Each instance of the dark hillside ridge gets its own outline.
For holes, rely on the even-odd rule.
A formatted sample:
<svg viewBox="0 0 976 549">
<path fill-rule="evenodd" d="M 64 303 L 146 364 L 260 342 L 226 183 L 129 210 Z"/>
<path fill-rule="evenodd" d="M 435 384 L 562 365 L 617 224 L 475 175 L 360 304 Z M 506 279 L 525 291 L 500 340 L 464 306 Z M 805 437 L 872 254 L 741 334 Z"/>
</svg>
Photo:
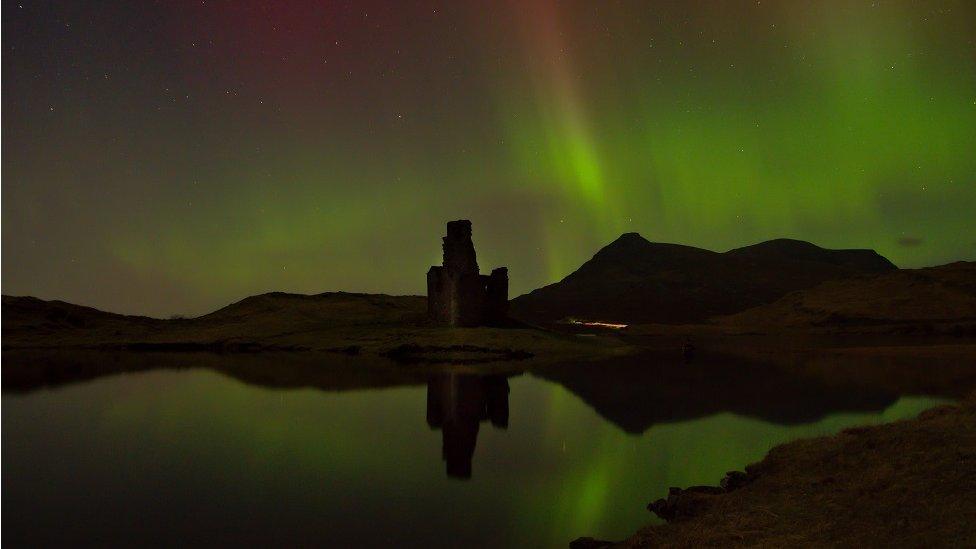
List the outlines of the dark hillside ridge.
<svg viewBox="0 0 976 549">
<path fill-rule="evenodd" d="M 333 334 L 343 330 L 361 330 L 417 326 L 424 322 L 425 297 L 419 296 L 398 296 L 336 292 L 308 295 L 273 292 L 245 298 L 211 313 L 195 318 L 160 319 L 116 314 L 60 301 L 46 301 L 32 297 L 2 296 L 3 347 L 65 347 L 74 346 L 97 347 L 111 346 L 152 350 L 154 345 L 164 345 L 169 350 L 207 350 L 213 347 L 238 347 L 258 342 L 282 346 L 280 339 L 322 330 Z"/>
<path fill-rule="evenodd" d="M 401 319 L 408 316 L 417 317 L 417 310 L 424 305 L 425 299 L 420 296 L 393 296 L 385 294 L 371 294 L 344 292 L 339 291 L 308 295 L 282 292 L 271 292 L 248 297 L 195 319 L 199 321 L 235 321 L 252 320 L 259 317 L 281 320 L 292 317 L 295 321 L 332 321 L 335 325 L 364 323 L 378 323 Z"/>
<path fill-rule="evenodd" d="M 976 262 L 956 262 L 950 264 L 920 269 L 905 269 L 828 281 L 815 287 L 791 293 L 774 302 L 715 320 L 726 325 L 779 328 L 796 328 L 843 327 L 849 330 L 861 327 L 884 325 L 899 327 L 895 333 L 920 333 L 942 332 L 960 336 L 976 333 Z"/>
<path fill-rule="evenodd" d="M 872 250 L 829 250 L 804 241 L 784 239 L 773 240 L 721 253 L 689 246 L 650 242 L 636 233 L 626 233 L 596 253 L 594 257 L 561 281 L 530 292 L 511 301 L 512 315 L 525 321 L 546 323 L 571 318 L 632 323 L 681 323 L 700 322 L 714 316 L 730 314 L 771 302 L 793 291 L 809 288 L 826 281 L 855 275 L 881 273 L 898 269 L 892 263 Z"/>
<path fill-rule="evenodd" d="M 149 317 L 124 315 L 102 311 L 91 307 L 73 304 L 58 300 L 46 301 L 32 296 L 14 296 L 2 295 L 2 320 L 5 334 L 18 329 L 39 329 L 46 330 L 90 328 L 114 322 L 127 322 L 148 325 L 161 321 Z"/>
<path fill-rule="evenodd" d="M 811 243 L 804 241 L 789 239 L 775 239 L 731 250 L 723 254 L 732 257 L 757 259 L 777 257 L 784 260 L 808 261 L 833 264 L 838 266 L 851 268 L 866 273 L 878 273 L 898 269 L 895 265 L 872 249 L 847 249 L 835 250 L 822 248 Z"/>
</svg>

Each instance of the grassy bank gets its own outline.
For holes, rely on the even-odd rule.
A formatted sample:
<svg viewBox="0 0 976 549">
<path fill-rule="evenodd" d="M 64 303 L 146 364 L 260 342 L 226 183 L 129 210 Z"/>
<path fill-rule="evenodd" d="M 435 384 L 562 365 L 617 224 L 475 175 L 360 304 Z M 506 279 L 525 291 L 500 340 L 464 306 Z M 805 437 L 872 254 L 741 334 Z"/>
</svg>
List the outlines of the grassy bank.
<svg viewBox="0 0 976 549">
<path fill-rule="evenodd" d="M 960 404 L 931 409 L 916 419 L 879 426 L 849 429 L 834 436 L 796 441 L 773 448 L 762 462 L 749 466 L 744 474 L 732 475 L 725 483 L 729 489 L 702 486 L 676 491 L 651 506 L 669 519 L 669 523 L 645 527 L 629 539 L 613 544 L 584 539 L 575 541 L 573 546 L 668 547 L 729 546 L 919 546 L 976 546 L 976 394 L 972 394 Z"/>
</svg>

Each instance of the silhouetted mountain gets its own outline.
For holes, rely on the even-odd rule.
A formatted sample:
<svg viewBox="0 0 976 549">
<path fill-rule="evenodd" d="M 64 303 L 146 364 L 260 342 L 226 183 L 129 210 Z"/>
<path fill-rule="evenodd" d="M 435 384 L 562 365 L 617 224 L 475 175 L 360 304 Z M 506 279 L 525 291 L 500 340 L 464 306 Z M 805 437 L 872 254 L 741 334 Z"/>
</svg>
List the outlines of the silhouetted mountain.
<svg viewBox="0 0 976 549">
<path fill-rule="evenodd" d="M 635 323 L 641 322 L 668 323 L 697 322 L 713 316 L 733 313 L 773 301 L 792 291 L 811 287 L 825 281 L 865 273 L 877 273 L 897 269 L 893 264 L 872 250 L 828 250 L 803 241 L 780 239 L 720 253 L 688 246 L 649 242 L 636 233 L 627 233 L 599 251 L 576 271 L 557 283 L 536 290 L 512 300 L 512 316 L 535 322 L 553 322 L 569 317 Z"/>
<path fill-rule="evenodd" d="M 747 326 L 769 326 L 806 327 L 829 326 L 838 327 L 909 324 L 917 326 L 944 323 L 957 324 L 958 330 L 971 330 L 972 323 L 976 322 L 976 262 L 958 262 L 941 266 L 909 270 L 901 270 L 872 275 L 864 275 L 829 281 L 809 289 L 791 293 L 772 303 L 754 308 L 717 320 L 724 324 Z"/>
</svg>

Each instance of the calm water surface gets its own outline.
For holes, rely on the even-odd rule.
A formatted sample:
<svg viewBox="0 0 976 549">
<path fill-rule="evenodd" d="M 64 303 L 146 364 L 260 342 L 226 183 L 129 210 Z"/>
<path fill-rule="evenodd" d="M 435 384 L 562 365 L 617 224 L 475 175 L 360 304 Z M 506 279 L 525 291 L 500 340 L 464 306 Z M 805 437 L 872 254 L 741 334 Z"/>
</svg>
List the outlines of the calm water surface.
<svg viewBox="0 0 976 549">
<path fill-rule="evenodd" d="M 724 382 L 665 378 L 642 371 L 613 377 L 616 381 L 581 374 L 582 370 L 485 377 L 436 374 L 412 385 L 339 391 L 273 388 L 244 382 L 209 368 L 128 373 L 24 393 L 4 393 L 2 400 L 3 541 L 15 545 L 80 542 L 119 545 L 225 544 L 244 543 L 428 546 L 564 546 L 580 535 L 619 540 L 653 519 L 644 506 L 674 486 L 717 483 L 724 473 L 760 459 L 771 446 L 793 439 L 835 432 L 845 427 L 910 417 L 940 401 L 930 398 L 827 391 L 798 382 L 785 389 L 761 386 L 737 397 Z"/>
</svg>

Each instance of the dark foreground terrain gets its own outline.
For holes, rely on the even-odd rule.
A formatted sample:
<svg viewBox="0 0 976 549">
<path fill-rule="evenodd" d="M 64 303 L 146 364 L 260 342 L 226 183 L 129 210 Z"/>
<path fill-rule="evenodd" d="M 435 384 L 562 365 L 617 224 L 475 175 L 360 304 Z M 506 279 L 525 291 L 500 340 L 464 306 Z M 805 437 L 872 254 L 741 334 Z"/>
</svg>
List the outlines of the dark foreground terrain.
<svg viewBox="0 0 976 549">
<path fill-rule="evenodd" d="M 648 506 L 669 523 L 649 526 L 616 545 L 582 538 L 573 543 L 577 547 L 615 546 L 626 547 L 770 546 L 969 547 L 976 545 L 976 394 L 958 404 L 928 410 L 916 419 L 866 428 L 852 428 L 834 436 L 796 441 L 772 449 L 765 459 L 741 472 L 730 473 L 719 486 L 675 489 L 666 497 Z"/>
<path fill-rule="evenodd" d="M 957 262 L 941 266 L 919 269 L 904 269 L 873 275 L 862 275 L 828 281 L 808 289 L 791 293 L 774 302 L 716 320 L 719 325 L 749 327 L 753 329 L 816 329 L 820 331 L 885 331 L 904 335 L 941 333 L 960 336 L 976 334 L 976 262 Z"/>
<path fill-rule="evenodd" d="M 537 362 L 562 359 L 611 356 L 628 350 L 614 338 L 581 338 L 512 322 L 502 326 L 452 329 L 432 325 L 427 321 L 425 297 L 333 292 L 314 295 L 291 294 L 276 292 L 249 297 L 209 314 L 194 318 L 161 319 L 116 314 L 59 301 L 46 301 L 31 297 L 3 296 L 3 345 L 4 349 L 129 351 L 136 352 L 183 352 L 260 353 L 278 352 L 339 354 L 368 359 L 386 358 L 405 363 L 442 363 L 465 364 L 522 361 Z"/>
<path fill-rule="evenodd" d="M 754 363 L 776 364 L 778 369 L 798 378 L 805 387 L 786 399 L 800 403 L 804 394 L 843 396 L 826 388 L 833 384 L 857 389 L 862 395 L 876 392 L 881 399 L 887 393 L 938 395 L 958 400 L 958 404 L 931 409 L 915 419 L 879 426 L 848 429 L 838 435 L 797 441 L 773 448 L 764 459 L 740 472 L 732 472 L 712 486 L 673 487 L 668 494 L 648 494 L 648 509 L 667 523 L 648 525 L 626 540 L 612 542 L 581 538 L 572 543 L 574 547 L 827 546 L 967 547 L 976 544 L 976 344 L 968 337 L 954 338 L 958 343 L 908 344 L 917 338 L 856 338 L 862 346 L 851 345 L 851 338 L 834 339 L 810 336 L 794 339 L 756 338 L 740 352 Z M 763 384 L 770 378 L 768 373 L 752 377 L 756 400 L 764 400 Z M 607 400 L 607 395 L 592 385 L 582 388 L 583 398 Z M 804 342 L 835 342 L 829 348 L 803 350 Z M 618 387 L 614 393 L 625 401 L 640 398 Z M 747 381 L 725 383 L 733 391 L 743 391 Z M 572 379 L 572 369 L 552 374 Z M 721 393 L 708 399 L 721 402 Z"/>
</svg>

